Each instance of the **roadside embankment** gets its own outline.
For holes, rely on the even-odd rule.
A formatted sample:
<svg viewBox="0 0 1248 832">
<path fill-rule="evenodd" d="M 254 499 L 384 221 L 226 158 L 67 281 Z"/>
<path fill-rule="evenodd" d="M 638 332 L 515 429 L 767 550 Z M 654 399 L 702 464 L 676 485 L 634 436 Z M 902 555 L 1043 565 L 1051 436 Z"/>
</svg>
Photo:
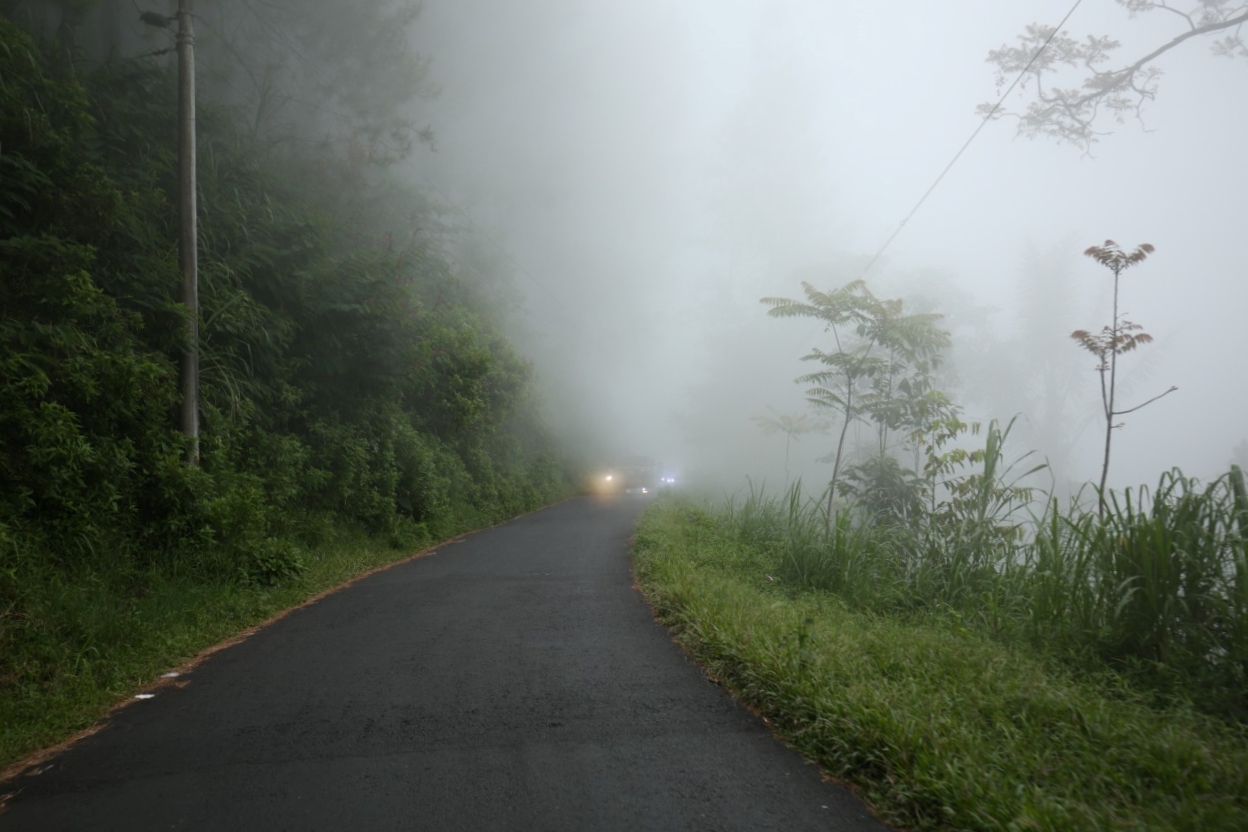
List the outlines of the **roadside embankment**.
<svg viewBox="0 0 1248 832">
<path fill-rule="evenodd" d="M 678 498 L 654 503 L 640 521 L 634 548 L 636 579 L 660 617 L 713 676 L 768 720 L 776 732 L 835 777 L 855 785 L 885 819 L 909 829 L 1118 829 L 1227 830 L 1248 828 L 1248 734 L 1241 728 L 1178 705 L 1160 706 L 1108 672 L 1096 679 L 1080 675 L 1025 648 L 1004 645 L 939 612 L 886 615 L 858 610 L 834 593 L 795 589 L 779 576 L 775 547 L 737 535 L 725 513 Z"/>
</svg>

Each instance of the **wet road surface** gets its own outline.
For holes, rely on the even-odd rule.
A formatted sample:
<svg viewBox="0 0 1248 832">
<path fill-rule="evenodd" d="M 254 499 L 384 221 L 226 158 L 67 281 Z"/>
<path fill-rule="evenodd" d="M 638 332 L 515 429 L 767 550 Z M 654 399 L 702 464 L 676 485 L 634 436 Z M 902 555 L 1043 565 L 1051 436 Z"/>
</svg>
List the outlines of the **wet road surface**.
<svg viewBox="0 0 1248 832">
<path fill-rule="evenodd" d="M 40 772 L 0 785 L 0 793 L 17 792 L 0 818 L 2 832 L 72 830 L 568 830 L 885 830 L 852 793 L 826 781 L 700 672 L 669 639 L 631 583 L 627 544 L 645 497 L 578 498 L 442 546 L 433 554 L 379 573 L 294 612 L 192 669 L 181 688 L 168 687 L 113 714 L 107 728 L 76 743 Z"/>
</svg>

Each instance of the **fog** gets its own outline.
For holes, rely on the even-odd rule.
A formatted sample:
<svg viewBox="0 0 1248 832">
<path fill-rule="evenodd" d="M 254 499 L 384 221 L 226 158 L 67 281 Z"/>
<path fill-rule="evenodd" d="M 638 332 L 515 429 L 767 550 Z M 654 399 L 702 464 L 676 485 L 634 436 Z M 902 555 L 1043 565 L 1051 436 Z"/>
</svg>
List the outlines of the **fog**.
<svg viewBox="0 0 1248 832">
<path fill-rule="evenodd" d="M 1131 406 L 1177 384 L 1179 391 L 1127 417 L 1116 435 L 1110 481 L 1115 487 L 1150 482 L 1173 465 L 1201 478 L 1220 474 L 1248 434 L 1248 376 L 1239 315 L 1248 305 L 1244 259 L 1248 62 L 1210 56 L 1207 42 L 1194 41 L 1165 55 L 1158 99 L 1145 107 L 1143 123 L 1113 124 L 1092 150 L 1017 137 L 1010 118 L 989 123 L 867 273 L 862 270 L 981 122 L 974 107 L 999 95 L 986 53 L 1014 39 L 1032 20 L 1055 24 L 1070 9 L 1067 0 L 1023 4 L 710 0 L 642 0 L 621 4 L 566 0 L 428 0 L 414 31 L 438 95 L 417 105 L 437 137 L 397 171 L 439 195 L 475 247 L 489 249 L 509 274 L 514 338 L 533 363 L 555 427 L 586 461 L 604 464 L 627 453 L 651 456 L 723 491 L 799 475 L 821 487 L 834 438 L 809 434 L 793 445 L 786 476 L 784 435 L 764 435 L 752 416 L 811 411 L 794 377 L 813 368 L 799 358 L 829 338 L 814 320 L 769 318 L 760 297 L 802 297 L 801 280 L 827 290 L 862 276 L 877 296 L 901 297 L 944 314 L 954 341 L 946 376 L 951 395 L 974 420 L 1019 418 L 1007 456 L 1032 450 L 1063 462 L 1060 478 L 1078 483 L 1099 477 L 1101 446 L 1095 361 L 1068 338 L 1074 328 L 1098 330 L 1110 320 L 1111 275 L 1080 252 L 1111 237 L 1125 247 L 1151 242 L 1157 253 L 1124 275 L 1122 309 L 1157 341 L 1123 358 L 1123 405 Z M 1073 33 L 1113 34 L 1131 58 L 1176 33 L 1173 22 L 1153 14 L 1131 21 L 1118 5 L 1103 1 L 1080 7 L 1065 27 Z M 1081 386 L 1058 403 L 1038 401 L 1032 377 L 1044 361 L 1075 374 Z M 1038 447 L 1037 407 L 1059 408 L 1068 448 Z M 1006 107 L 1026 104 L 1016 90 Z"/>
</svg>

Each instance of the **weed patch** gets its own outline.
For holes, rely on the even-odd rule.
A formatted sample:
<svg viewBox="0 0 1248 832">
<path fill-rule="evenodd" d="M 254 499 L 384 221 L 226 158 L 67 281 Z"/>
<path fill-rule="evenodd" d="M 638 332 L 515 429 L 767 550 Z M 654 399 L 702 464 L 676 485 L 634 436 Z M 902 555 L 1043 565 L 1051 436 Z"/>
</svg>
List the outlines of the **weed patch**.
<svg viewBox="0 0 1248 832">
<path fill-rule="evenodd" d="M 675 499 L 658 502 L 642 517 L 634 552 L 638 581 L 663 619 L 712 674 L 770 720 L 781 735 L 834 776 L 855 784 L 883 816 L 907 829 L 1240 829 L 1248 827 L 1248 737 L 1243 728 L 1174 703 L 1161 707 L 1114 673 L 1085 677 L 1021 645 L 1004 645 L 955 615 L 934 612 L 902 614 L 864 610 L 834 592 L 800 589 L 775 574 L 784 550 L 743 539 L 726 514 Z"/>
</svg>

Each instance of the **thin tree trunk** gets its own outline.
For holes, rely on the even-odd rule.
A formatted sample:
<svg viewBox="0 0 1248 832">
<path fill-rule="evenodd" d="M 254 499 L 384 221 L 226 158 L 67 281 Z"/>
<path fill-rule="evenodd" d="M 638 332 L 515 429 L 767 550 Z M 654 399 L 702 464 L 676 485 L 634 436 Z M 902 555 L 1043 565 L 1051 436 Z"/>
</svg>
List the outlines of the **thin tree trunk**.
<svg viewBox="0 0 1248 832">
<path fill-rule="evenodd" d="M 1110 374 L 1107 399 L 1105 405 L 1107 425 L 1104 456 L 1100 487 L 1099 513 L 1103 517 L 1105 508 L 1105 491 L 1110 460 L 1114 413 L 1116 378 L 1116 361 L 1118 352 L 1119 320 L 1118 308 L 1119 298 L 1119 277 L 1121 268 L 1114 268 L 1113 312 L 1110 351 Z"/>
<path fill-rule="evenodd" d="M 852 379 L 847 386 L 845 415 L 845 419 L 839 438 L 832 476 L 830 483 L 826 519 L 826 527 L 830 531 L 832 521 L 833 501 L 843 454 L 843 448 L 850 422 L 852 418 Z"/>
<path fill-rule="evenodd" d="M 1102 472 L 1099 489 L 1099 514 L 1103 517 L 1105 508 L 1105 491 L 1107 480 L 1107 475 L 1109 464 L 1113 425 L 1111 413 L 1107 420 L 1105 447 Z"/>
<path fill-rule="evenodd" d="M 786 432 L 786 449 L 785 462 L 786 484 L 786 490 L 789 484 L 790 478 L 789 462 L 790 458 L 790 447 L 793 434 L 791 430 Z"/>
</svg>

